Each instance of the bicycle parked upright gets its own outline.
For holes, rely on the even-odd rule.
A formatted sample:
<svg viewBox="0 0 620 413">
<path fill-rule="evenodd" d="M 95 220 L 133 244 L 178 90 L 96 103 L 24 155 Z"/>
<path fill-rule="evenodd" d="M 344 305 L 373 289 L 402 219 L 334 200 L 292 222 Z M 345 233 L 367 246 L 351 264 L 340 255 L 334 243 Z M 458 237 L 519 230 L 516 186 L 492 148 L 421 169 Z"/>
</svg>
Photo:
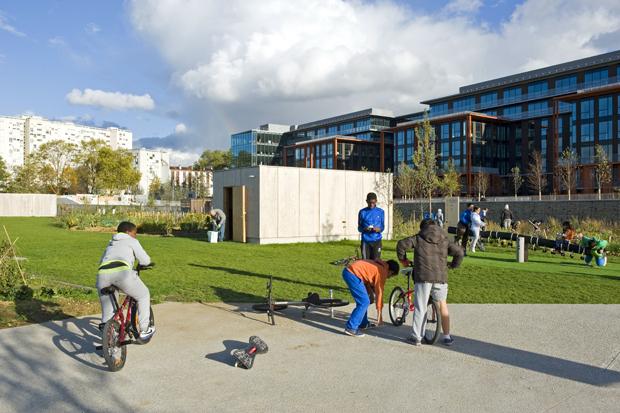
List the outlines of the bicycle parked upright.
<svg viewBox="0 0 620 413">
<path fill-rule="evenodd" d="M 97 347 L 98 350 L 103 350 L 103 356 L 110 371 L 114 372 L 123 368 L 125 364 L 127 355 L 127 345 L 134 344 L 147 344 L 151 339 L 145 341 L 140 338 L 140 331 L 138 315 L 138 304 L 136 300 L 127 294 L 119 307 L 117 296 L 118 287 L 113 285 L 100 290 L 102 295 L 107 295 L 111 301 L 114 311 L 114 316 L 103 324 L 102 345 Z M 151 269 L 155 265 L 152 263 L 147 266 L 137 265 L 136 272 L 139 277 L 140 271 Z M 149 308 L 150 312 L 149 327 L 154 326 L 154 314 L 151 306 Z"/>
<path fill-rule="evenodd" d="M 408 267 L 401 270 L 401 273 L 407 277 L 407 291 L 403 290 L 400 286 L 394 287 L 390 295 L 389 306 L 389 315 L 393 325 L 400 326 L 405 323 L 409 313 L 413 314 L 415 310 L 413 298 L 413 267 Z M 441 315 L 438 303 L 430 296 L 428 302 L 422 330 L 427 343 L 434 344 L 438 341 L 441 334 Z"/>
</svg>

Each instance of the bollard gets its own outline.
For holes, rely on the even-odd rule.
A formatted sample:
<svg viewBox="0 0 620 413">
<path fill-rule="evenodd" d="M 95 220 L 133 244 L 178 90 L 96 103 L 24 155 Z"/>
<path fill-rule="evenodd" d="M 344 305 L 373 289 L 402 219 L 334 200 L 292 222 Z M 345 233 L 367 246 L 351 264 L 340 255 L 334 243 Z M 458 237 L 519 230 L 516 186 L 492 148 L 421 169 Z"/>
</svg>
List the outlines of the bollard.
<svg viewBox="0 0 620 413">
<path fill-rule="evenodd" d="M 334 312 L 333 307 L 330 307 L 330 317 L 333 318 L 334 316 Z M 330 299 L 334 300 L 333 299 L 333 290 L 331 289 L 330 288 L 329 293 Z"/>
<path fill-rule="evenodd" d="M 516 256 L 516 260 L 518 263 L 522 263 L 526 261 L 526 251 L 525 238 L 523 237 L 519 237 L 517 241 Z"/>
</svg>

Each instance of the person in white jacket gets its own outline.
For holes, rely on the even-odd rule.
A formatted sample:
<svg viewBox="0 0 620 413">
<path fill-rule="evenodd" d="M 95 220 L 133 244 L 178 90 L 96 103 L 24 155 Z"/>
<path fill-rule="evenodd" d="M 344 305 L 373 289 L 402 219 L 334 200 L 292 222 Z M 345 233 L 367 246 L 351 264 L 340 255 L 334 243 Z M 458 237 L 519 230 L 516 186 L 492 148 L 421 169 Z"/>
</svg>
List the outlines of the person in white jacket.
<svg viewBox="0 0 620 413">
<path fill-rule="evenodd" d="M 473 240 L 471 246 L 471 252 L 475 253 L 475 249 L 478 242 L 480 238 L 480 231 L 486 224 L 481 220 L 480 215 L 480 206 L 475 206 L 472 212 L 471 219 L 471 231 L 473 235 Z"/>
<path fill-rule="evenodd" d="M 114 285 L 136 300 L 138 304 L 138 316 L 141 333 L 139 338 L 146 342 L 155 334 L 155 327 L 150 325 L 150 292 L 134 270 L 135 261 L 144 266 L 152 263 L 150 258 L 136 238 L 137 228 L 135 224 L 126 221 L 120 223 L 117 228 L 117 232 L 112 238 L 104 252 L 99 265 L 96 285 L 102 308 L 102 323 L 105 323 L 114 316 L 114 310 L 109 297 L 101 295 L 101 289 Z"/>
</svg>

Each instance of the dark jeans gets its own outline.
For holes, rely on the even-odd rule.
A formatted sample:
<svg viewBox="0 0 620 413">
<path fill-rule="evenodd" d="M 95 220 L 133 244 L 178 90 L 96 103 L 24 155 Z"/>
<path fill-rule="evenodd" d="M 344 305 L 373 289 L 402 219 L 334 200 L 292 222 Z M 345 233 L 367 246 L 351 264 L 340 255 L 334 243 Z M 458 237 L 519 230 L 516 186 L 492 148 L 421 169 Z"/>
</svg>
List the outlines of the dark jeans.
<svg viewBox="0 0 620 413">
<path fill-rule="evenodd" d="M 382 241 L 381 240 L 374 242 L 367 242 L 361 241 L 361 253 L 363 259 L 368 259 L 372 260 L 381 258 Z"/>
<path fill-rule="evenodd" d="M 455 241 L 455 242 L 459 243 L 459 239 L 463 248 L 466 251 L 469 238 L 470 234 L 470 231 L 468 226 L 461 222 L 460 221 L 457 225 L 457 233 Z"/>
</svg>

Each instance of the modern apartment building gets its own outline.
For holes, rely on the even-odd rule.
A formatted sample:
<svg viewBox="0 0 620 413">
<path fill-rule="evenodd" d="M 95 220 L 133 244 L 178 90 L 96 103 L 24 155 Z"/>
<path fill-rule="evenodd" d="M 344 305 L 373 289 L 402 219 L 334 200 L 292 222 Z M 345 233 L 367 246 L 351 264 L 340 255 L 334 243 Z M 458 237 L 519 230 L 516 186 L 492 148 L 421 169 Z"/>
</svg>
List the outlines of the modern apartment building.
<svg viewBox="0 0 620 413">
<path fill-rule="evenodd" d="M 170 182 L 171 176 L 169 153 L 164 151 L 140 148 L 131 150 L 134 158 L 134 168 L 141 173 L 141 178 L 139 184 L 139 188 L 142 193 L 146 195 L 149 193 L 149 187 L 153 180 L 158 179 L 162 183 Z"/>
<path fill-rule="evenodd" d="M 620 187 L 620 51 L 613 52 L 461 87 L 458 94 L 431 99 L 421 102 L 430 106 L 429 119 L 435 129 L 437 154 L 441 166 L 445 167 L 450 157 L 462 173 L 464 193 L 473 193 L 473 177 L 479 170 L 492 176 L 492 193 L 497 194 L 510 193 L 509 175 L 511 167 L 518 166 L 525 174 L 529 173 L 530 156 L 535 150 L 541 153 L 545 172 L 548 176 L 549 191 L 562 189 L 552 175 L 559 161 L 559 155 L 566 147 L 575 150 L 579 164 L 576 186 L 577 191 L 590 192 L 594 191 L 593 162 L 595 145 L 602 145 L 613 165 L 613 186 Z M 423 112 L 401 117 L 396 127 L 390 129 L 394 134 L 394 155 L 396 163 L 409 162 L 417 143 L 416 129 L 423 120 Z"/>
<path fill-rule="evenodd" d="M 282 135 L 286 132 L 290 130 L 290 126 L 286 125 L 270 124 L 260 125 L 259 129 L 253 129 L 231 135 L 232 166 L 236 168 L 263 165 L 273 165 Z"/>
<path fill-rule="evenodd" d="M 23 165 L 24 158 L 38 149 L 41 145 L 54 140 L 61 140 L 78 145 L 82 142 L 94 139 L 106 141 L 113 149 L 123 148 L 132 149 L 132 131 L 114 127 L 106 128 L 100 128 L 81 125 L 69 122 L 50 120 L 36 116 L 23 116 L 21 117 L 0 117 L 0 154 L 10 168 Z"/>
<path fill-rule="evenodd" d="M 394 116 L 392 112 L 384 109 L 372 108 L 315 121 L 292 127 L 290 131 L 283 135 L 278 165 L 313 168 L 360 170 L 378 171 L 393 170 L 393 144 L 392 133 L 387 130 L 394 125 Z"/>
</svg>

